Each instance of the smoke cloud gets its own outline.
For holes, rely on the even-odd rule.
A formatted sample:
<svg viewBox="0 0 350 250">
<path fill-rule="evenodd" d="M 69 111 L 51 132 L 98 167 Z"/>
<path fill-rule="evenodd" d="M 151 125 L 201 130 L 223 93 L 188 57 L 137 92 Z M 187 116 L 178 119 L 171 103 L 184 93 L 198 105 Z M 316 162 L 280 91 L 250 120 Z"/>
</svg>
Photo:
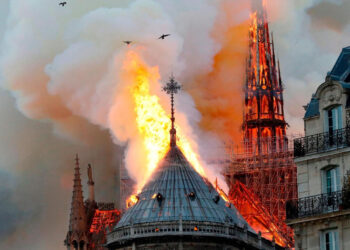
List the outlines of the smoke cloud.
<svg viewBox="0 0 350 250">
<path fill-rule="evenodd" d="M 0 3 L 0 8 L 7 20 L 6 27 L 0 26 L 0 35 L 4 31 L 1 47 L 0 62 L 0 84 L 8 92 L 0 91 L 0 115 L 4 122 L 0 124 L 0 197 L 3 202 L 0 206 L 0 231 L 0 249 L 64 249 L 62 241 L 67 231 L 73 172 L 73 160 L 75 153 L 80 153 L 83 177 L 85 183 L 85 166 L 89 161 L 93 164 L 97 199 L 101 201 L 116 200 L 118 169 L 121 158 L 121 146 L 127 146 L 126 161 L 130 175 L 137 179 L 136 171 L 145 158 L 142 154 L 142 142 L 137 134 L 133 111 L 125 92 L 130 83 L 124 79 L 123 63 L 129 50 L 135 51 L 150 68 L 157 67 L 160 79 L 151 92 L 159 97 L 160 103 L 166 110 L 170 110 L 167 96 L 161 90 L 161 85 L 173 73 L 184 88 L 177 98 L 177 121 L 204 162 L 215 158 L 222 154 L 221 141 L 230 137 L 239 140 L 239 127 L 242 121 L 242 90 L 244 79 L 247 44 L 249 9 L 248 1 L 210 0 L 173 1 L 169 0 L 123 0 L 119 1 L 101 0 L 69 1 L 65 7 L 42 0 L 9 0 L 9 9 L 4 3 Z M 267 0 L 267 6 L 285 86 L 285 108 L 291 133 L 303 132 L 303 108 L 333 65 L 342 47 L 346 46 L 350 34 L 348 26 L 342 16 L 342 9 L 350 10 L 345 2 L 306 0 L 291 1 Z M 219 170 L 207 165 L 210 176 L 219 175 Z M 165 41 L 157 39 L 162 33 L 172 33 Z M 333 11 L 322 14 L 327 4 L 333 6 Z M 129 47 L 124 44 L 125 39 L 134 41 Z"/>
<path fill-rule="evenodd" d="M 314 6 L 310 7 L 307 12 L 310 15 L 312 23 L 315 27 L 320 26 L 319 28 L 327 28 L 333 30 L 337 32 L 341 32 L 349 25 L 350 21 L 348 17 L 348 11 L 350 8 L 350 2 L 343 0 L 345 1 L 328 2 L 324 1 L 319 3 Z"/>
</svg>

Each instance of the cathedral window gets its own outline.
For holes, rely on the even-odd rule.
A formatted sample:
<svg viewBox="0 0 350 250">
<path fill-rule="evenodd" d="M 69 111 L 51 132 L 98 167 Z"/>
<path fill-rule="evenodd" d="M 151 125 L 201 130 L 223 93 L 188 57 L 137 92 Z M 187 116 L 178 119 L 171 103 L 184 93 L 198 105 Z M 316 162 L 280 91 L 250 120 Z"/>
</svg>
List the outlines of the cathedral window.
<svg viewBox="0 0 350 250">
<path fill-rule="evenodd" d="M 269 115 L 269 104 L 268 97 L 265 95 L 264 95 L 261 102 L 261 113 L 262 113 L 261 117 L 262 119 L 266 119 L 270 118 Z"/>
</svg>

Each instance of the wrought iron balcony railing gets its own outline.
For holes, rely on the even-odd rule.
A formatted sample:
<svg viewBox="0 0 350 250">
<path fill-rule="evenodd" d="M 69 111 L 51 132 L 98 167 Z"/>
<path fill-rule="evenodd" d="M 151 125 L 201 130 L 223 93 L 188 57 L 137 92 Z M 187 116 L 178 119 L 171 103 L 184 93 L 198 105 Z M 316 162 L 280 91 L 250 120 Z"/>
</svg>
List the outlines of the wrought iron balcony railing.
<svg viewBox="0 0 350 250">
<path fill-rule="evenodd" d="M 294 139 L 294 157 L 301 157 L 312 153 L 316 153 L 325 152 L 330 150 L 342 148 L 350 146 L 350 127 L 345 127 L 347 128 L 335 130 L 329 133 L 329 132 L 317 134 L 300 138 Z"/>
<path fill-rule="evenodd" d="M 286 215 L 287 219 L 293 219 L 309 217 L 328 213 L 335 212 L 347 209 L 350 209 L 349 192 L 343 191 L 334 192 L 301 198 L 297 200 L 291 200 L 286 203 Z"/>
</svg>

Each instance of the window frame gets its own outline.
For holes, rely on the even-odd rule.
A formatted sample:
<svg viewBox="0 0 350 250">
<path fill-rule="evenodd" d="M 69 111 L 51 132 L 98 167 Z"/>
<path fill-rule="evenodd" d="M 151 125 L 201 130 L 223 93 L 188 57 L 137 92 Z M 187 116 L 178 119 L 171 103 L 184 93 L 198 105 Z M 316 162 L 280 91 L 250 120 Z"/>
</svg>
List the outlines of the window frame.
<svg viewBox="0 0 350 250">
<path fill-rule="evenodd" d="M 333 132 L 339 129 L 342 129 L 343 127 L 343 110 L 342 105 L 338 105 L 334 106 L 331 106 L 324 109 L 324 132 L 326 133 L 333 134 Z M 330 119 L 332 122 L 332 126 L 330 126 Z M 331 117 L 330 118 L 329 113 L 331 113 Z M 332 127 L 332 130 L 330 130 L 330 127 Z"/>
<path fill-rule="evenodd" d="M 320 249 L 323 250 L 339 250 L 339 235 L 338 228 L 329 228 L 331 229 L 327 229 L 320 231 Z M 327 234 L 332 236 L 333 247 L 327 248 L 327 244 L 326 240 L 327 238 Z"/>
<path fill-rule="evenodd" d="M 330 193 L 341 191 L 342 187 L 341 177 L 340 172 L 340 167 L 337 165 L 330 165 L 321 169 L 321 188 L 322 194 L 332 194 Z M 327 173 L 331 173 L 331 182 L 332 180 L 334 181 L 335 179 L 335 184 L 331 183 L 330 186 L 330 191 L 329 189 L 328 182 L 328 178 Z M 331 171 L 334 170 L 333 174 Z M 333 185 L 333 190 L 332 188 Z"/>
</svg>

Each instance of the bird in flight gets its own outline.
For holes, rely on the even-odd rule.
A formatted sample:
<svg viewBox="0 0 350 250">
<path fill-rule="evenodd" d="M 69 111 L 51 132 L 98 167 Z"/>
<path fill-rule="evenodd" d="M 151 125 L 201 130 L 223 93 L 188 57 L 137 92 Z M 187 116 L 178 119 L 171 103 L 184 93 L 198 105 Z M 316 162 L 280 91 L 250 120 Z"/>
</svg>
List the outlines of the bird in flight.
<svg viewBox="0 0 350 250">
<path fill-rule="evenodd" d="M 129 45 L 133 42 L 131 41 L 124 41 L 122 42 L 128 45 Z"/>
<path fill-rule="evenodd" d="M 59 5 L 63 7 L 68 3 L 66 2 L 60 2 Z"/>
<path fill-rule="evenodd" d="M 163 39 L 163 40 L 168 36 L 170 36 L 170 34 L 163 34 L 157 39 Z"/>
</svg>

